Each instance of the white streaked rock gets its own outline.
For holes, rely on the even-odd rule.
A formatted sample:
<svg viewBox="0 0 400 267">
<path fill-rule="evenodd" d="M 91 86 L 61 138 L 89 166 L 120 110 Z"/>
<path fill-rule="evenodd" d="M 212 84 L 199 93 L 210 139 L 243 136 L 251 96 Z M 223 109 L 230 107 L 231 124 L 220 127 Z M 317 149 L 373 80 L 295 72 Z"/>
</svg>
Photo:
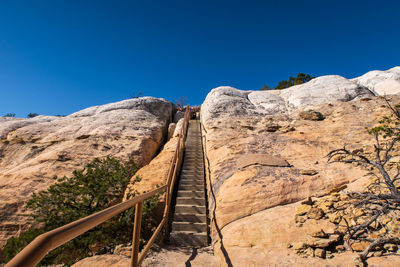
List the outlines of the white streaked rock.
<svg viewBox="0 0 400 267">
<path fill-rule="evenodd" d="M 352 79 L 351 81 L 355 82 L 359 85 L 367 88 L 373 92 L 377 95 L 388 95 L 393 94 L 400 93 L 400 66 L 398 66 L 385 71 L 381 71 L 377 70 L 371 71 L 359 77 Z"/>
</svg>

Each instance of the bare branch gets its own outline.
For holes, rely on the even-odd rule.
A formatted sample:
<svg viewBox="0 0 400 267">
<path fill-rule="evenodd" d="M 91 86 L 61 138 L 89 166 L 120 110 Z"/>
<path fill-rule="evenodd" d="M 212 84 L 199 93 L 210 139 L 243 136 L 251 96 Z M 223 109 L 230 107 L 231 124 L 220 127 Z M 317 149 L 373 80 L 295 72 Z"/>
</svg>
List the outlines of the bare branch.
<svg viewBox="0 0 400 267">
<path fill-rule="evenodd" d="M 367 258 L 369 253 L 369 252 L 373 251 L 376 247 L 386 244 L 390 243 L 393 244 L 400 244 L 400 239 L 398 238 L 381 238 L 375 240 L 361 253 L 360 254 L 360 258 L 364 263 Z"/>
<path fill-rule="evenodd" d="M 384 99 L 386 103 L 386 105 L 390 108 L 397 120 L 400 120 L 400 111 L 394 107 L 393 107 L 389 101 L 385 96 Z"/>
</svg>

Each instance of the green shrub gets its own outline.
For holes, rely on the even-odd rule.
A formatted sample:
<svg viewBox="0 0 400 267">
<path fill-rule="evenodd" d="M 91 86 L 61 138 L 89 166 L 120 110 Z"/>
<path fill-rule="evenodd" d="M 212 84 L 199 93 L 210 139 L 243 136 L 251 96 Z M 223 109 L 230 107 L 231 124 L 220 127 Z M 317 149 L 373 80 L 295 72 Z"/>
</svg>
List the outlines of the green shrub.
<svg viewBox="0 0 400 267">
<path fill-rule="evenodd" d="M 297 85 L 308 82 L 309 81 L 315 78 L 316 77 L 311 77 L 309 74 L 300 73 L 295 77 L 290 76 L 288 80 L 283 80 L 279 82 L 275 89 L 284 89 L 292 86 Z"/>
<path fill-rule="evenodd" d="M 23 233 L 19 237 L 9 239 L 3 252 L 3 262 L 7 262 L 37 236 L 43 233 L 102 210 L 121 201 L 125 189 L 131 178 L 138 169 L 132 159 L 122 164 L 115 158 L 108 157 L 104 159 L 95 159 L 80 170 L 73 171 L 72 177 L 55 178 L 58 182 L 47 189 L 37 194 L 32 194 L 31 198 L 27 203 L 27 207 L 32 211 L 31 215 L 32 225 L 39 225 L 39 228 L 32 228 Z M 96 227 L 49 253 L 42 261 L 41 265 L 63 263 L 69 265 L 86 256 L 98 253 L 101 248 L 115 244 L 131 242 L 132 236 L 132 224 L 134 213 L 132 208 Z M 152 211 L 158 202 L 158 195 L 144 202 L 143 213 L 144 226 L 153 224 Z M 134 181 L 140 181 L 139 177 Z M 151 230 L 145 229 L 145 232 Z"/>
<path fill-rule="evenodd" d="M 39 115 L 38 113 L 29 113 L 27 116 L 27 118 L 33 118 Z"/>
</svg>

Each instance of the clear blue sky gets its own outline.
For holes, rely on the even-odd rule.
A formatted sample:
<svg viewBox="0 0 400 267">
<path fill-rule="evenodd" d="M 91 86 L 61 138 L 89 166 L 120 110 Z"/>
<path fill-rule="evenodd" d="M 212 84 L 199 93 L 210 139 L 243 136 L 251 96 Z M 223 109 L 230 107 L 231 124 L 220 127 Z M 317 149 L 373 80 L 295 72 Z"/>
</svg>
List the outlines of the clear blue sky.
<svg viewBox="0 0 400 267">
<path fill-rule="evenodd" d="M 373 69 L 386 69 L 400 65 L 400 1 L 305 0 L 301 1 L 237 1 L 233 0 L 221 1 L 172 1 L 135 1 L 33 0 L 29 1 L 1 0 L 0 5 L 0 116 L 6 113 L 16 113 L 18 117 L 24 117 L 31 112 L 51 115 L 71 113 L 89 106 L 98 105 L 123 100 L 142 91 L 146 95 L 165 98 L 172 101 L 186 95 L 191 104 L 200 104 L 212 88 L 223 85 L 228 85 L 247 90 L 255 90 L 266 84 L 274 87 L 279 81 L 302 72 L 316 76 L 338 74 L 351 79 Z"/>
</svg>

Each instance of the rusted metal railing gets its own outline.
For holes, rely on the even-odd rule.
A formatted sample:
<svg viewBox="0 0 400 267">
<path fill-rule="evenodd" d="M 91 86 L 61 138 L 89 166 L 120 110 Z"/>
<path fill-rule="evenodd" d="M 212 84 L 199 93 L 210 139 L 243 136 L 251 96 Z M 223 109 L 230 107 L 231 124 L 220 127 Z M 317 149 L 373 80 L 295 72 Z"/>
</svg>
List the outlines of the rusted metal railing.
<svg viewBox="0 0 400 267">
<path fill-rule="evenodd" d="M 40 262 L 45 256 L 49 252 L 102 223 L 130 208 L 135 206 L 135 214 L 131 258 L 131 266 L 136 267 L 142 263 L 152 245 L 163 228 L 167 226 L 168 218 L 174 186 L 181 167 L 185 145 L 187 129 L 190 118 L 190 108 L 188 104 L 185 112 L 183 125 L 180 132 L 175 152 L 168 171 L 167 180 L 167 184 L 152 191 L 143 194 L 121 203 L 58 228 L 43 234 L 37 237 L 17 255 L 6 264 L 6 267 L 27 267 L 34 266 Z M 139 246 L 141 226 L 143 202 L 147 199 L 165 190 L 166 197 L 163 218 L 146 245 L 139 255 Z"/>
</svg>

